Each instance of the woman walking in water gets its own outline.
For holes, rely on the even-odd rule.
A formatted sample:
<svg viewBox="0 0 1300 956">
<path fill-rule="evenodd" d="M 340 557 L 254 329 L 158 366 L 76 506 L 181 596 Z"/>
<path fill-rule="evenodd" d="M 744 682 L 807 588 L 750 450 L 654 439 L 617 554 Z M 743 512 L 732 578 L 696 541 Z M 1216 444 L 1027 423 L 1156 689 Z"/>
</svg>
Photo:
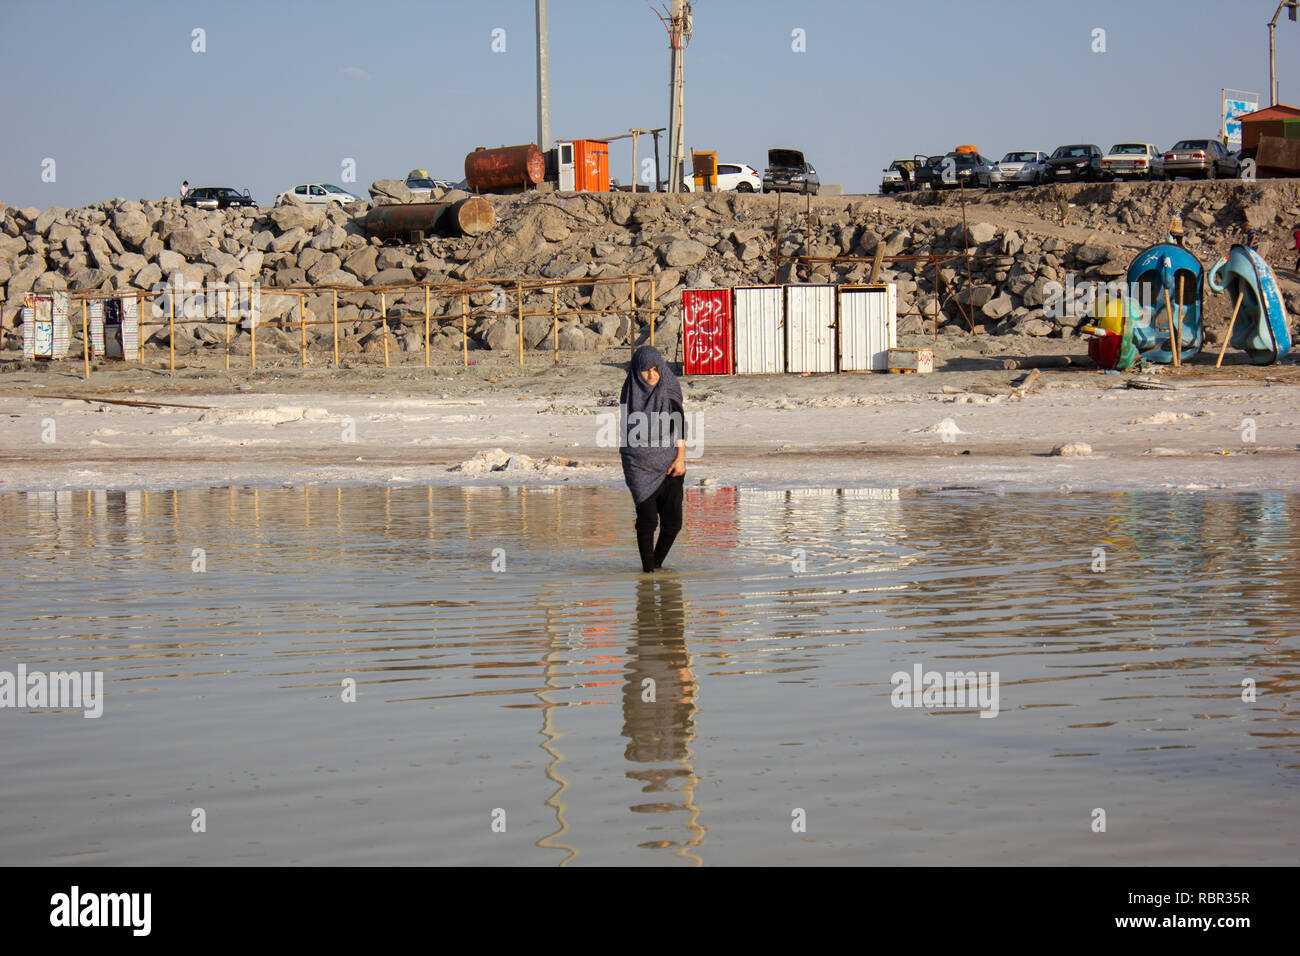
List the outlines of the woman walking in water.
<svg viewBox="0 0 1300 956">
<path fill-rule="evenodd" d="M 660 568 L 682 525 L 685 460 L 685 425 L 680 384 L 660 353 L 653 346 L 643 346 L 634 353 L 620 396 L 620 455 L 626 482 L 632 494 L 636 510 L 635 526 L 643 571 L 649 573 Z M 656 523 L 659 527 L 658 543 L 654 541 Z"/>
</svg>

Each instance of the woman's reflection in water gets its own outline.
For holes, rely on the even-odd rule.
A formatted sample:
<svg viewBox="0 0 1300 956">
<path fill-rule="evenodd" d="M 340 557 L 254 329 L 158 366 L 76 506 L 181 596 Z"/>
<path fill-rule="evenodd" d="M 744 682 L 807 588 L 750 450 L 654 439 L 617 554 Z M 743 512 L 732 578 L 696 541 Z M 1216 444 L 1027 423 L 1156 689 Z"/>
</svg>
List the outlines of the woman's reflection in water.
<svg viewBox="0 0 1300 956">
<path fill-rule="evenodd" d="M 623 690 L 623 735 L 629 739 L 624 756 L 637 767 L 628 770 L 629 777 L 642 783 L 644 793 L 676 796 L 632 806 L 633 813 L 686 813 L 686 840 L 657 839 L 640 844 L 644 848 L 678 847 L 678 854 L 699 865 L 703 861 L 686 850 L 703 843 L 704 829 L 697 821 L 700 812 L 693 802 L 696 780 L 690 744 L 694 731 L 697 689 L 685 640 L 685 608 L 680 580 L 671 574 L 637 581 L 636 632 L 628 654 L 627 678 Z M 666 829 L 661 823 L 651 829 Z"/>
</svg>

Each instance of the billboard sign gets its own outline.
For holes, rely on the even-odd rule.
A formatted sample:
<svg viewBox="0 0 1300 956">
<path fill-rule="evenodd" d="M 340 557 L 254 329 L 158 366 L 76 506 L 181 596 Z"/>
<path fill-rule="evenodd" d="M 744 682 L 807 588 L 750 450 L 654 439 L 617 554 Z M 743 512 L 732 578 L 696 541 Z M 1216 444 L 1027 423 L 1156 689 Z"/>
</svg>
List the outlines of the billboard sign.
<svg viewBox="0 0 1300 956">
<path fill-rule="evenodd" d="M 1259 107 L 1257 94 L 1243 91 L 1226 89 L 1221 91 L 1221 135 L 1225 137 L 1229 147 L 1241 148 L 1242 140 L 1242 128 L 1238 117 L 1256 111 Z"/>
</svg>

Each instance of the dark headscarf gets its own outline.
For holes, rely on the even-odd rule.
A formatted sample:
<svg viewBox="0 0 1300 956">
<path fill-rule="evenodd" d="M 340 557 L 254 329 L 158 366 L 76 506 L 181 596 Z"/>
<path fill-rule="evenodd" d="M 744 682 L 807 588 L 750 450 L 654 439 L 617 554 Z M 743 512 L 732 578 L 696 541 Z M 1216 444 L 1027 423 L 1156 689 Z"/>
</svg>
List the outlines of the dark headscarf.
<svg viewBox="0 0 1300 956">
<path fill-rule="evenodd" d="M 637 505 L 654 494 L 667 476 L 667 471 L 677 455 L 676 441 L 685 437 L 681 422 L 677 422 L 678 430 L 670 434 L 663 424 L 669 415 L 682 408 L 683 400 L 680 384 L 657 349 L 647 345 L 637 349 L 632 358 L 620 397 L 620 453 L 626 482 Z M 660 382 L 652 388 L 640 374 L 651 368 L 658 368 Z M 629 433 L 636 439 L 638 430 L 647 441 L 636 441 L 633 448 L 628 445 Z"/>
</svg>

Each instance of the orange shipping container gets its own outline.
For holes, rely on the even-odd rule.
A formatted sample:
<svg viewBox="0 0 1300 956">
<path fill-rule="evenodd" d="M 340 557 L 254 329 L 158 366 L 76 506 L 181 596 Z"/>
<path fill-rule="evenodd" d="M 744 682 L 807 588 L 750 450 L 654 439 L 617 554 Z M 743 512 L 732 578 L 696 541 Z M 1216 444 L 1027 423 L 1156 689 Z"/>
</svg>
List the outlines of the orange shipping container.
<svg viewBox="0 0 1300 956">
<path fill-rule="evenodd" d="M 610 188 L 608 142 L 591 140 L 574 140 L 575 189 L 579 191 L 594 192 L 608 192 Z"/>
</svg>

